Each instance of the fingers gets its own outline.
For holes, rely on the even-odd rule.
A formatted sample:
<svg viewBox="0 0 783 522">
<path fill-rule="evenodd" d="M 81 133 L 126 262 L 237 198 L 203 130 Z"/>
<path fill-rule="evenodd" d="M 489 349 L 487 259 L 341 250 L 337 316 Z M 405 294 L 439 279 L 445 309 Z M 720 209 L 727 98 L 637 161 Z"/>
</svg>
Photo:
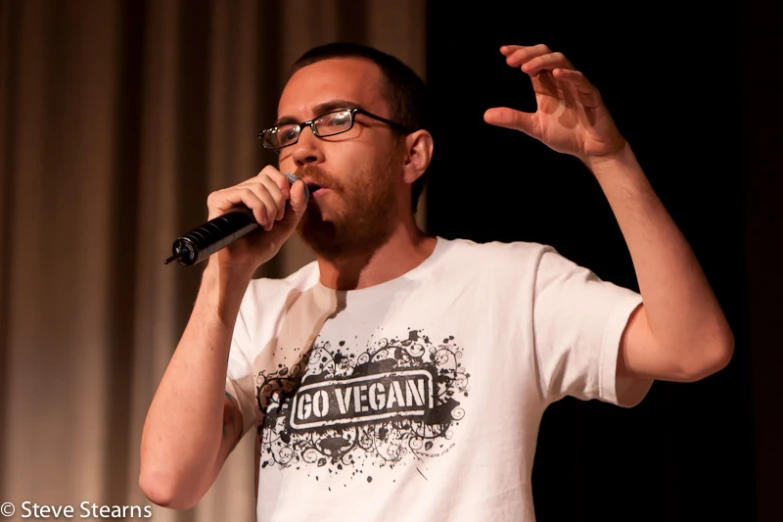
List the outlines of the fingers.
<svg viewBox="0 0 783 522">
<path fill-rule="evenodd" d="M 207 203 L 209 210 L 209 221 L 242 205 L 251 210 L 257 222 L 266 228 L 272 221 L 268 217 L 267 203 L 260 197 L 258 191 L 253 190 L 252 186 L 237 186 L 216 191 L 210 194 L 208 198 Z"/>
<path fill-rule="evenodd" d="M 551 53 L 551 51 L 545 44 L 539 44 L 534 46 L 504 46 L 501 51 L 506 57 L 507 64 L 512 67 L 520 67 L 531 59 Z"/>
<path fill-rule="evenodd" d="M 539 54 L 544 54 L 549 51 L 547 46 L 543 44 L 539 44 L 535 46 L 509 45 L 505 45 L 501 46 L 500 51 L 504 56 L 508 57 L 520 50 L 528 49 L 529 50 L 539 50 L 544 51 Z"/>
<path fill-rule="evenodd" d="M 262 169 L 256 177 L 247 181 L 266 179 L 273 181 L 274 183 L 284 195 L 286 199 L 290 197 L 290 188 L 291 184 L 288 178 L 277 169 L 270 164 Z"/>
<path fill-rule="evenodd" d="M 216 191 L 209 195 L 207 203 L 209 211 L 210 219 L 227 212 L 242 204 L 251 210 L 257 222 L 267 231 L 271 230 L 275 222 L 284 219 L 286 206 L 291 191 L 289 179 L 272 167 L 267 167 L 256 176 L 235 186 Z M 303 187 L 299 190 L 303 192 L 304 184 L 300 182 Z M 299 196 L 303 199 L 303 195 Z"/>
<path fill-rule="evenodd" d="M 532 76 L 537 74 L 545 70 L 550 71 L 556 68 L 573 69 L 573 66 L 567 58 L 561 52 L 552 52 L 545 44 L 540 44 L 533 46 L 505 46 L 501 47 L 501 52 L 506 57 L 506 61 L 509 66 L 516 67 L 520 67 L 522 71 Z"/>
<path fill-rule="evenodd" d="M 601 102 L 601 98 L 598 91 L 586 77 L 583 73 L 575 70 L 557 68 L 553 70 L 553 74 L 557 81 L 567 86 L 579 102 L 584 105 L 590 107 L 597 107 Z"/>
<path fill-rule="evenodd" d="M 521 131 L 532 136 L 536 136 L 537 130 L 536 118 L 534 114 L 528 113 L 505 107 L 497 107 L 486 110 L 484 116 L 484 120 L 489 124 L 507 128 Z"/>
<path fill-rule="evenodd" d="M 501 47 L 500 51 L 506 58 L 508 65 L 519 68 L 533 78 L 534 86 L 539 85 L 545 94 L 554 95 L 561 91 L 568 91 L 577 102 L 588 107 L 597 107 L 601 102 L 601 97 L 598 91 L 586 77 L 581 72 L 576 70 L 571 62 L 560 52 L 552 52 L 544 43 L 533 46 L 505 45 Z M 543 72 L 550 72 L 552 76 L 539 73 Z"/>
<path fill-rule="evenodd" d="M 259 175 L 252 179 L 242 183 L 239 185 L 249 187 L 256 192 L 259 197 L 267 206 L 267 210 L 271 211 L 271 215 L 276 222 L 283 218 L 285 211 L 285 206 L 289 196 L 285 193 L 289 191 L 287 185 L 291 184 L 285 179 L 285 184 L 283 188 L 274 180 L 270 177 Z"/>
<path fill-rule="evenodd" d="M 555 69 L 573 69 L 573 66 L 562 53 L 558 52 L 551 53 L 535 57 L 521 65 L 521 70 L 526 73 L 532 76 L 544 71 L 551 71 Z"/>
<path fill-rule="evenodd" d="M 279 197 L 269 187 L 262 183 L 249 186 L 263 203 L 263 207 L 266 218 L 265 222 L 258 221 L 268 232 L 273 226 L 275 221 L 279 221 L 284 216 L 285 210 L 285 198 Z M 279 188 L 275 185 L 273 185 L 275 189 L 279 192 Z"/>
</svg>

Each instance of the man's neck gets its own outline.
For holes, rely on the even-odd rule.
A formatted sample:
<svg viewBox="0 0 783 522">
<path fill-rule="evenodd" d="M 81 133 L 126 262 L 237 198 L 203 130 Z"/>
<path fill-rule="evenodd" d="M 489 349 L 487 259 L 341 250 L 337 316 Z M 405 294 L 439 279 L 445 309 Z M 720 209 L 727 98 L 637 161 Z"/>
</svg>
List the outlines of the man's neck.
<svg viewBox="0 0 783 522">
<path fill-rule="evenodd" d="M 338 259 L 328 259 L 318 256 L 321 283 L 328 288 L 339 290 L 350 290 L 366 288 L 400 277 L 426 260 L 433 252 L 437 241 L 435 237 L 426 236 L 412 220 L 410 223 L 401 223 L 392 233 L 387 241 L 374 251 Z"/>
</svg>

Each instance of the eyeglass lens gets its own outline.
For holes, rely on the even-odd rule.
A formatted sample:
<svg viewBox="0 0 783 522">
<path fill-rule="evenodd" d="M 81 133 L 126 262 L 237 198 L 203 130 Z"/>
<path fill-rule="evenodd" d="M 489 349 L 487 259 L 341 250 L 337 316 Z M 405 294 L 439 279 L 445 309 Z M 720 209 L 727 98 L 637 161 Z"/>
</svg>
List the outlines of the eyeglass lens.
<svg viewBox="0 0 783 522">
<path fill-rule="evenodd" d="M 330 113 L 322 116 L 313 121 L 312 126 L 314 133 L 319 136 L 327 136 L 337 134 L 349 130 L 353 124 L 353 115 L 351 111 L 346 110 Z M 295 143 L 298 139 L 302 129 L 302 126 L 298 124 L 284 124 L 265 132 L 264 137 L 264 144 L 271 148 L 280 148 Z"/>
</svg>

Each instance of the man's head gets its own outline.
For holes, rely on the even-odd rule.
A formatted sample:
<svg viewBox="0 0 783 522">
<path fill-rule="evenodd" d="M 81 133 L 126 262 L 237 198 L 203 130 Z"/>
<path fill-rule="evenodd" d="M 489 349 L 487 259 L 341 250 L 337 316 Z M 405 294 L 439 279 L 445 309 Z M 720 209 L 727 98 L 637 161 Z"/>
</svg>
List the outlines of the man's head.
<svg viewBox="0 0 783 522">
<path fill-rule="evenodd" d="M 278 132 L 272 139 L 283 140 L 296 135 L 296 129 L 283 129 L 285 123 L 300 123 L 320 118 L 314 124 L 323 136 L 315 137 L 312 126 L 302 126 L 295 143 L 279 149 L 281 171 L 292 172 L 330 190 L 315 194 L 299 227 L 302 237 L 321 254 L 344 255 L 379 246 L 386 239 L 403 215 L 409 219 L 414 211 L 425 180 L 424 176 L 432 154 L 432 140 L 427 128 L 425 85 L 413 71 L 394 57 L 365 46 L 341 43 L 321 46 L 307 52 L 292 66 L 291 75 L 281 96 L 278 108 Z M 325 137 L 330 129 L 343 132 Z M 350 112 L 333 112 L 353 108 Z"/>
</svg>

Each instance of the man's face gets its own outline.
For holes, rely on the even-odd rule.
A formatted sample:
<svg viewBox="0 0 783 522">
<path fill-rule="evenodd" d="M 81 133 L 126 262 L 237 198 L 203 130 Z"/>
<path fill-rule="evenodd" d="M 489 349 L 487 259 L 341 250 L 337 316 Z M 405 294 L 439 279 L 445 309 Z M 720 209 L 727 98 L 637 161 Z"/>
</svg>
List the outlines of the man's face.
<svg viewBox="0 0 783 522">
<path fill-rule="evenodd" d="M 402 143 L 387 124 L 357 113 L 353 128 L 345 133 L 321 138 L 314 136 L 310 127 L 304 127 L 297 143 L 280 150 L 279 169 L 283 172 L 290 172 L 326 188 L 311 195 L 308 207 L 298 227 L 299 234 L 317 253 L 330 257 L 363 253 L 373 250 L 385 241 L 397 222 L 398 191 L 402 188 L 399 175 L 402 167 Z M 278 108 L 278 121 L 304 122 L 336 109 L 356 107 L 393 121 L 388 104 L 382 93 L 383 79 L 380 69 L 371 61 L 355 58 L 340 58 L 321 61 L 302 68 L 291 77 L 282 94 Z"/>
</svg>

